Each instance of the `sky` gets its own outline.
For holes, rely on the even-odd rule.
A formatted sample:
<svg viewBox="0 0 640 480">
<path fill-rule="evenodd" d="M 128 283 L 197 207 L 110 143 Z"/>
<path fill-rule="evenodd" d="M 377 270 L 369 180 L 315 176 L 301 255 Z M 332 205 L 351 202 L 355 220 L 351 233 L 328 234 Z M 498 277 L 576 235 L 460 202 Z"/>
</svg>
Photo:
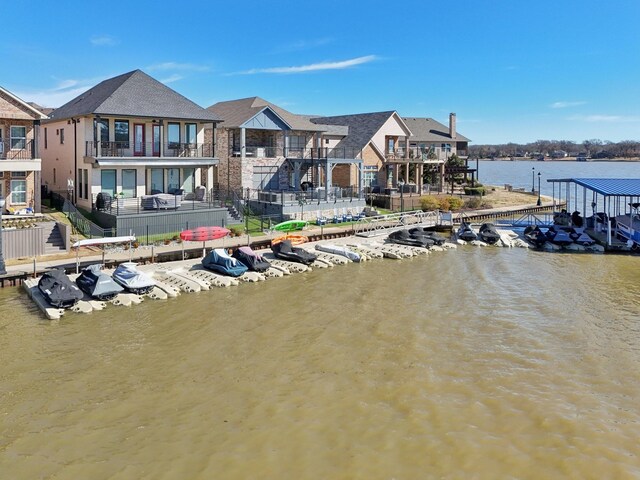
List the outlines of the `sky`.
<svg viewBox="0 0 640 480">
<path fill-rule="evenodd" d="M 457 113 L 457 130 L 475 144 L 526 143 L 538 140 L 640 140 L 640 0 L 535 0 L 378 1 L 326 0 L 317 3 L 300 0 L 163 1 L 108 2 L 31 0 L 2 1 L 0 85 L 25 100 L 56 108 L 103 80 L 138 68 L 205 108 L 220 101 L 259 96 L 296 114 L 335 115 L 394 110 L 404 117 L 431 117 L 447 125 L 449 112 Z"/>
</svg>

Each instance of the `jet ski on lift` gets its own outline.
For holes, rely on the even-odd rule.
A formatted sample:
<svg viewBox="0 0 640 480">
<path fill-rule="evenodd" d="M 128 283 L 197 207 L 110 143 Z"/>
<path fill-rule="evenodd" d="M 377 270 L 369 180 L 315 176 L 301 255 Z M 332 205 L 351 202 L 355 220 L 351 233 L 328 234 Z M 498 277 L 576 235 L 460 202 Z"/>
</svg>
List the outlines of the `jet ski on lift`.
<svg viewBox="0 0 640 480">
<path fill-rule="evenodd" d="M 463 220 L 461 224 L 456 233 L 457 238 L 468 242 L 472 241 L 477 240 L 478 236 L 472 229 L 470 225 Z"/>
<path fill-rule="evenodd" d="M 422 235 L 411 235 L 406 229 L 402 229 L 391 233 L 387 238 L 388 242 L 404 245 L 418 247 L 428 248 L 434 245 L 435 242 L 432 239 Z"/>
<path fill-rule="evenodd" d="M 429 229 L 429 227 L 417 227 L 409 229 L 409 234 L 412 236 L 422 236 L 429 239 L 433 240 L 434 244 L 440 246 L 447 242 L 445 238 L 434 231 Z"/>
<path fill-rule="evenodd" d="M 500 241 L 500 236 L 494 224 L 490 223 L 485 223 L 480 226 L 479 232 L 479 239 L 484 242 L 490 244 L 495 244 L 499 239 Z"/>
</svg>

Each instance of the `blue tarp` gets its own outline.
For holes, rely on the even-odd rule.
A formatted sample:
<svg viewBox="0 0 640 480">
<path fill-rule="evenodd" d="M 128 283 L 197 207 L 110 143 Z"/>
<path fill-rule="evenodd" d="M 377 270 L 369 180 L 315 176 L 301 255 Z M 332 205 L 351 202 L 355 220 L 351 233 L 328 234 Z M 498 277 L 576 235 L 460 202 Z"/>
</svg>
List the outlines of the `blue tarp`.
<svg viewBox="0 0 640 480">
<path fill-rule="evenodd" d="M 549 179 L 548 182 L 559 183 L 573 183 L 577 184 L 604 196 L 640 196 L 640 179 L 631 179 L 627 178 L 623 179 L 605 178 L 567 178 L 565 179 Z"/>
</svg>

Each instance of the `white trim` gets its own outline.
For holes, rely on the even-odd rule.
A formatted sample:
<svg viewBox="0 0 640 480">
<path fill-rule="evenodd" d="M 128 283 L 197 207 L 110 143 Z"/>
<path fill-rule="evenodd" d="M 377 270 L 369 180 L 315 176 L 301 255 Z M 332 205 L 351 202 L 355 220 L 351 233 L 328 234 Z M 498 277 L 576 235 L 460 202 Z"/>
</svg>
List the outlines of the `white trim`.
<svg viewBox="0 0 640 480">
<path fill-rule="evenodd" d="M 41 119 L 45 119 L 49 118 L 48 116 L 41 112 L 24 101 L 18 97 L 7 90 L 0 86 L 0 92 L 2 92 L 8 96 L 15 101 L 19 102 L 22 105 L 38 115 Z"/>
</svg>

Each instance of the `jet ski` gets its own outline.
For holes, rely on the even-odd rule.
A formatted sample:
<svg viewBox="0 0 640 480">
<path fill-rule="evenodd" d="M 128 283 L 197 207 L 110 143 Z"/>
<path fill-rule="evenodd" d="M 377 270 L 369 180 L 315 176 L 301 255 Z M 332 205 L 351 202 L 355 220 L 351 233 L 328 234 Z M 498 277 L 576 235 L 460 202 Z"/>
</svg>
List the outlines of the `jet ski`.
<svg viewBox="0 0 640 480">
<path fill-rule="evenodd" d="M 478 236 L 480 240 L 486 243 L 491 244 L 495 244 L 499 239 L 500 241 L 500 236 L 495 226 L 491 223 L 483 223 L 480 228 Z"/>
<path fill-rule="evenodd" d="M 478 236 L 471 228 L 469 224 L 463 221 L 460 226 L 457 232 L 457 238 L 466 241 L 470 241 L 477 240 Z"/>
<path fill-rule="evenodd" d="M 535 226 L 530 225 L 525 228 L 524 232 L 524 236 L 530 243 L 536 247 L 540 248 L 545 244 L 548 239 L 546 235 L 537 225 Z"/>
<path fill-rule="evenodd" d="M 316 244 L 315 249 L 319 251 L 341 256 L 345 257 L 354 262 L 360 262 L 362 258 L 359 253 L 355 252 L 348 248 L 340 245 L 330 244 Z"/>
<path fill-rule="evenodd" d="M 569 233 L 563 229 L 557 228 L 552 225 L 546 233 L 547 240 L 554 244 L 561 246 L 565 246 L 573 243 L 573 239 L 570 237 Z"/>
<path fill-rule="evenodd" d="M 430 238 L 420 235 L 415 236 L 410 234 L 408 230 L 402 229 L 391 233 L 387 238 L 388 241 L 393 243 L 417 247 L 421 247 L 428 248 L 434 245 L 435 242 Z"/>
<path fill-rule="evenodd" d="M 595 244 L 595 242 L 589 235 L 585 233 L 583 228 L 574 228 L 569 234 L 570 238 L 577 244 L 584 246 L 591 246 Z"/>
<path fill-rule="evenodd" d="M 85 268 L 76 280 L 76 283 L 80 289 L 88 295 L 95 299 L 107 301 L 114 298 L 123 291 L 123 287 L 116 283 L 111 276 L 102 272 L 100 264 L 94 264 Z"/>
<path fill-rule="evenodd" d="M 411 236 L 422 236 L 429 239 L 433 240 L 434 244 L 439 246 L 443 245 L 446 241 L 446 239 L 433 230 L 429 230 L 428 227 L 416 227 L 408 230 Z"/>
<path fill-rule="evenodd" d="M 271 246 L 271 249 L 276 257 L 284 260 L 311 265 L 317 258 L 317 256 L 310 252 L 299 247 L 293 247 L 290 240 L 284 240 Z"/>
<path fill-rule="evenodd" d="M 242 263 L 237 259 L 230 256 L 225 249 L 217 248 L 218 249 L 213 249 L 203 258 L 201 263 L 205 268 L 227 276 L 238 277 L 248 271 L 248 267 Z"/>
<path fill-rule="evenodd" d="M 254 252 L 251 248 L 247 246 L 243 246 L 235 250 L 232 256 L 248 268 L 249 271 L 263 272 L 269 269 L 271 265 L 268 261 L 261 256 Z"/>
<path fill-rule="evenodd" d="M 123 287 L 129 292 L 140 295 L 148 293 L 154 288 L 155 282 L 147 275 L 137 270 L 136 263 L 130 262 L 126 262 L 119 265 L 115 270 L 112 276 L 114 281 Z"/>
<path fill-rule="evenodd" d="M 38 283 L 38 288 L 48 302 L 53 306 L 59 308 L 70 308 L 77 304 L 79 300 L 83 298 L 83 293 L 68 277 L 62 269 L 56 269 L 45 272 Z"/>
</svg>

